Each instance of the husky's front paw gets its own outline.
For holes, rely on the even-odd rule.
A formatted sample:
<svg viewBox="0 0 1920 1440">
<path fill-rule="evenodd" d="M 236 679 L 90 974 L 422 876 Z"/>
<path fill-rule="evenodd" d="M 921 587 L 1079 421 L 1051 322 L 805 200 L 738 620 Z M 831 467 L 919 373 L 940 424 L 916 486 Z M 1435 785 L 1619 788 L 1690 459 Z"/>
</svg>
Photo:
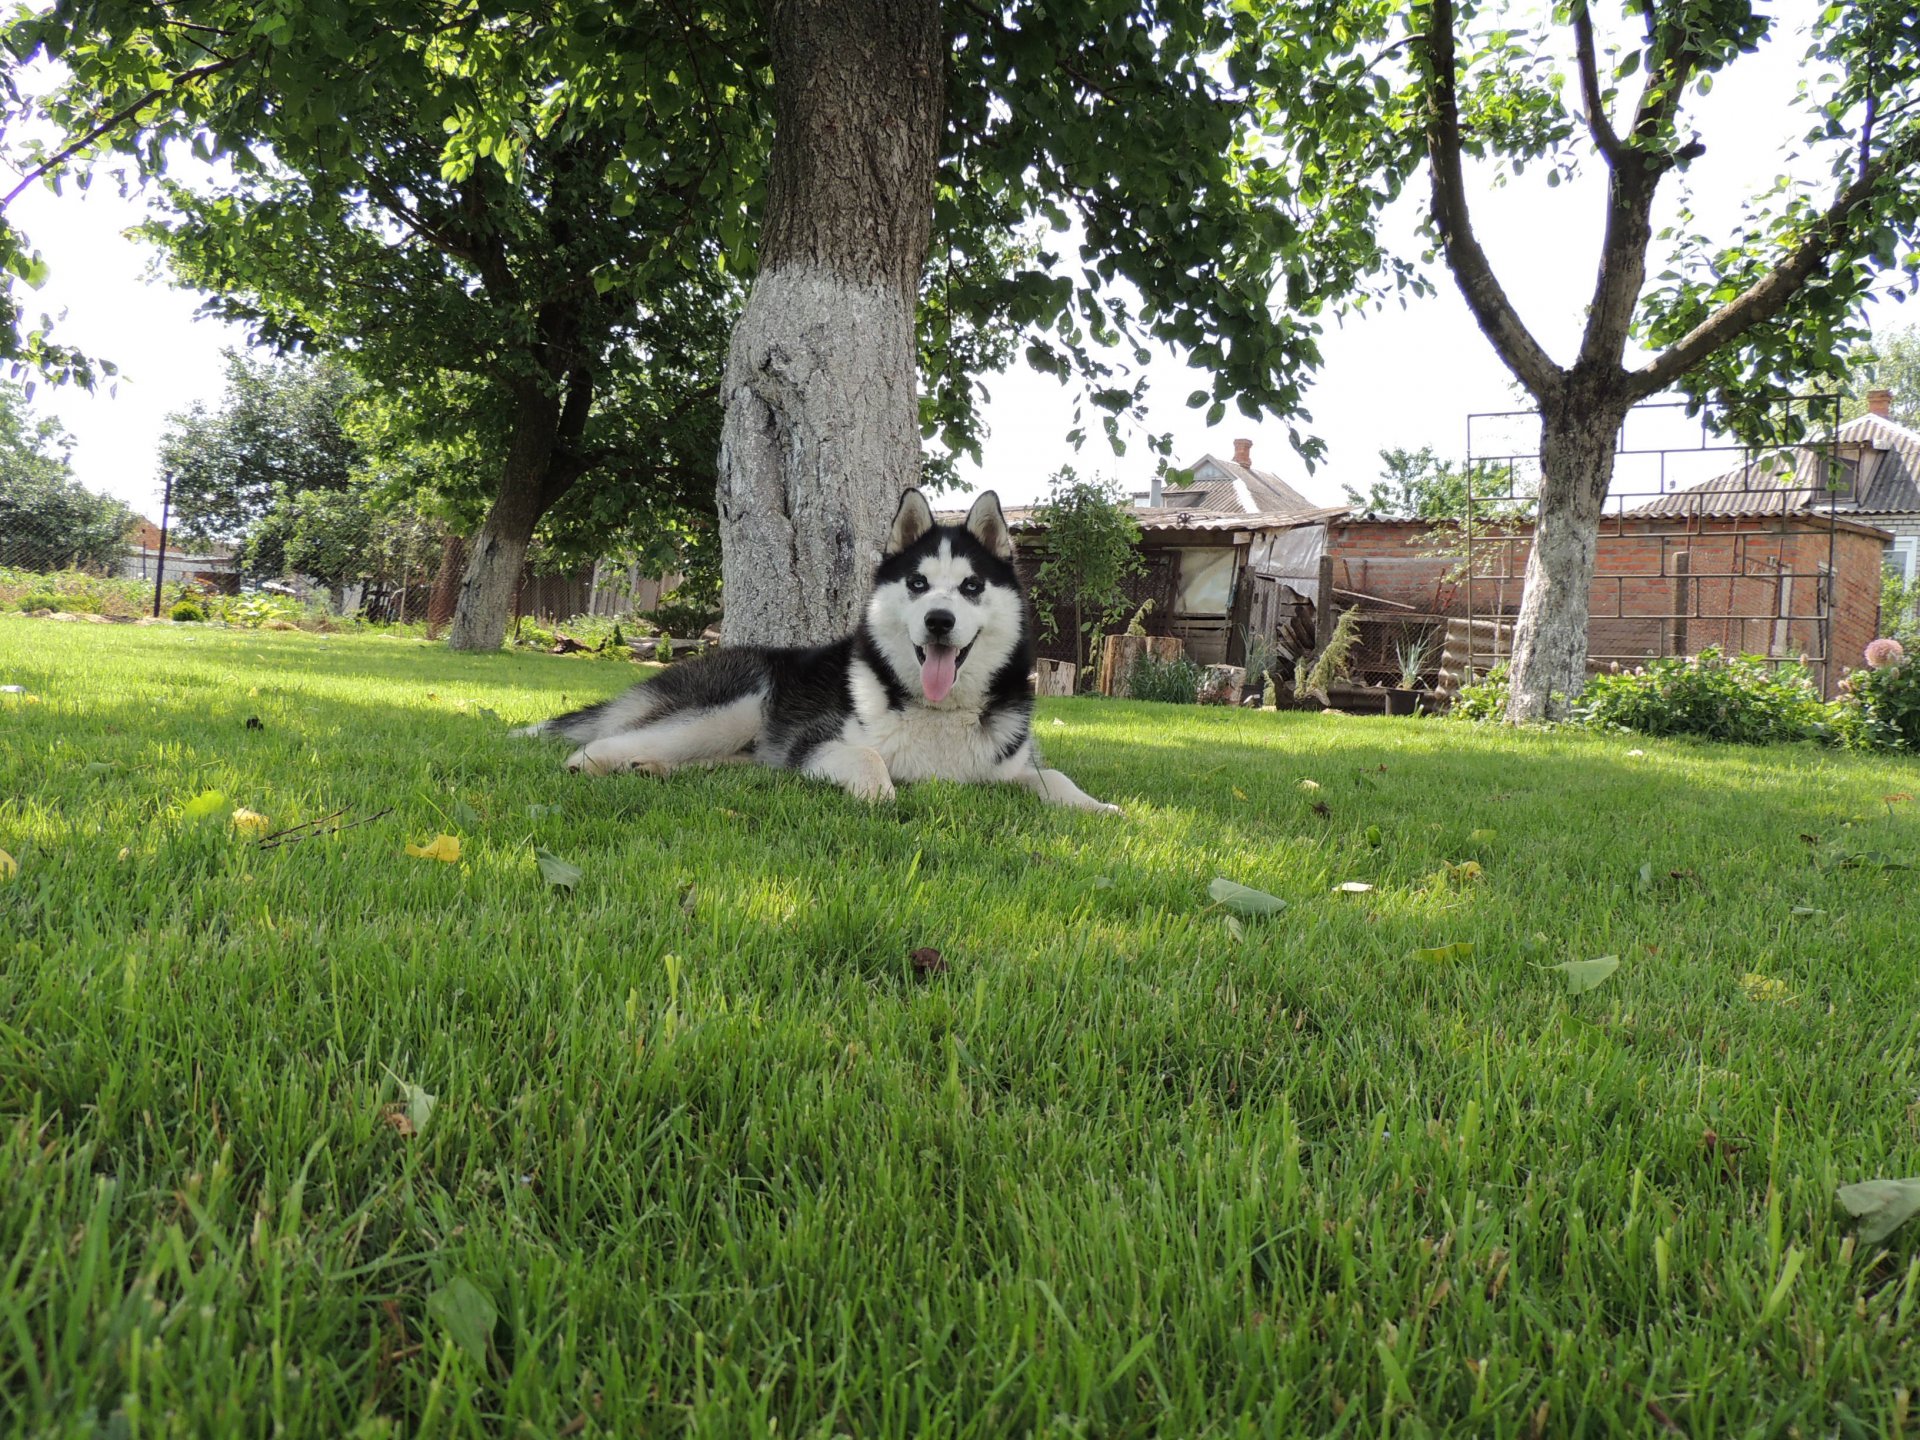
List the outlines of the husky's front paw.
<svg viewBox="0 0 1920 1440">
<path fill-rule="evenodd" d="M 863 775 L 845 782 L 844 787 L 851 796 L 871 804 L 895 801 L 897 795 L 896 788 L 882 766 L 877 775 Z"/>
</svg>

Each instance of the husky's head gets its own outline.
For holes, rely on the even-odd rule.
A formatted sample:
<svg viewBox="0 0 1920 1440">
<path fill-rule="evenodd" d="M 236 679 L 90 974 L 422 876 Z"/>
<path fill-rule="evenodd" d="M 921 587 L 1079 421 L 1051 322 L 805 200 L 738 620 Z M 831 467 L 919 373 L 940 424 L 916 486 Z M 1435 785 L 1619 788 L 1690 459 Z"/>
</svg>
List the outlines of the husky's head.
<svg viewBox="0 0 1920 1440">
<path fill-rule="evenodd" d="M 905 687 L 930 705 L 978 703 L 991 680 L 1024 643 L 1025 611 L 1014 569 L 1012 537 L 995 493 L 981 493 L 962 525 L 939 525 L 926 498 L 918 489 L 905 492 L 895 517 L 867 611 L 867 628 L 876 646 Z"/>
</svg>

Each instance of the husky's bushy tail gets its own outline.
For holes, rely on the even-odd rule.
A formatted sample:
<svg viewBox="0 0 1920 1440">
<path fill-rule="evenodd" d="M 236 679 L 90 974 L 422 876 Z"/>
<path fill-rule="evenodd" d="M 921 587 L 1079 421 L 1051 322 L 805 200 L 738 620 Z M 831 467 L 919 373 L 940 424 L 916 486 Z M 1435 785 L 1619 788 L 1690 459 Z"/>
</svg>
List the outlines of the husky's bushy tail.
<svg viewBox="0 0 1920 1440">
<path fill-rule="evenodd" d="M 731 704 L 768 685 L 768 651 L 744 646 L 724 649 L 698 659 L 683 660 L 614 697 L 512 732 L 525 737 L 563 737 L 583 745 L 598 739 L 634 731 L 647 724 L 689 711 Z"/>
</svg>

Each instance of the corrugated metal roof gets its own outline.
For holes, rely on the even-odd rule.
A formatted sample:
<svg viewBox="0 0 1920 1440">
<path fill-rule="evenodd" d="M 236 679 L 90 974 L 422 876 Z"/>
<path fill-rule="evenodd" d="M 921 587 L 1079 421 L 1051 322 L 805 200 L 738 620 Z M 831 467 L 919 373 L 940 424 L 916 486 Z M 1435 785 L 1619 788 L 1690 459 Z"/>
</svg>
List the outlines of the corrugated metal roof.
<svg viewBox="0 0 1920 1440">
<path fill-rule="evenodd" d="M 1751 515 L 1826 514 L 1831 499 L 1840 513 L 1920 513 L 1920 433 L 1881 416 L 1865 414 L 1840 426 L 1833 441 L 1818 440 L 1762 457 L 1753 463 L 1678 492 L 1648 501 L 1626 511 L 1632 515 L 1669 515 L 1726 518 Z M 1827 489 L 1828 468 L 1837 450 L 1859 457 L 1854 495 L 1841 497 Z"/>
<path fill-rule="evenodd" d="M 1350 507 L 1341 506 L 1274 513 L 1225 513 L 1194 509 L 1184 510 L 1131 506 L 1127 509 L 1145 531 L 1176 531 L 1219 532 L 1284 530 L 1346 518 L 1351 512 Z M 1045 529 L 1034 517 L 1036 507 L 1010 507 L 1004 511 L 1010 528 L 1020 533 L 1036 533 Z M 954 514 L 940 517 L 947 523 L 960 523 L 965 516 Z"/>
</svg>

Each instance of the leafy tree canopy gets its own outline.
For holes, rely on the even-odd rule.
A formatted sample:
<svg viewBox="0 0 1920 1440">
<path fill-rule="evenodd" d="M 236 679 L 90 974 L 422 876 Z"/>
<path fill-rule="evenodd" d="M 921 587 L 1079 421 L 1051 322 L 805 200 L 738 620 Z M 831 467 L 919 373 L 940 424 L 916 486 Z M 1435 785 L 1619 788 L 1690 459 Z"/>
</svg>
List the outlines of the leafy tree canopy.
<svg viewBox="0 0 1920 1440">
<path fill-rule="evenodd" d="M 22 385 L 0 380 L 0 564 L 35 570 L 51 570 L 71 567 L 102 568 L 117 564 L 134 520 L 132 510 L 115 499 L 89 491 L 72 478 L 67 454 L 71 441 L 57 420 L 32 416 Z"/>
<path fill-rule="evenodd" d="M 1050 636 L 1056 631 L 1055 606 L 1065 606 L 1073 611 L 1076 667 L 1083 662 L 1087 638 L 1107 625 L 1128 605 L 1123 581 L 1145 570 L 1137 548 L 1142 534 L 1123 489 L 1111 480 L 1082 479 L 1071 467 L 1063 467 L 1052 476 L 1047 497 L 1034 509 L 1034 519 L 1045 527 L 1033 588 L 1041 629 Z"/>
<path fill-rule="evenodd" d="M 1891 393 L 1890 418 L 1909 427 L 1920 427 L 1920 326 L 1909 325 L 1856 347 L 1851 357 L 1842 404 L 1842 419 L 1852 419 L 1867 411 L 1869 390 L 1886 389 Z"/>
</svg>

